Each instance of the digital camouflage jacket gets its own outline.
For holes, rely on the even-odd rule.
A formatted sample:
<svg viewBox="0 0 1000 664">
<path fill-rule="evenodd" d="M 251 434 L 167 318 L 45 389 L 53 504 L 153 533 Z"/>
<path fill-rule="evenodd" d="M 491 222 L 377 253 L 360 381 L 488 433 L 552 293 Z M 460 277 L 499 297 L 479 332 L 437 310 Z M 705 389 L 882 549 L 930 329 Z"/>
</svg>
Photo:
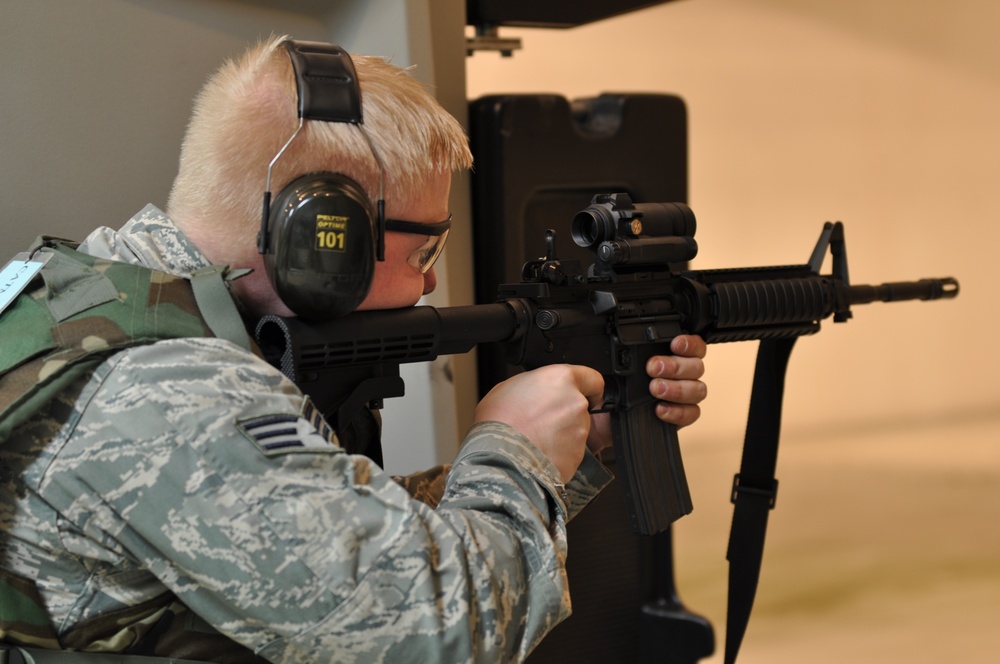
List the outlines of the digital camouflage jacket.
<svg viewBox="0 0 1000 664">
<path fill-rule="evenodd" d="M 15 424 L 0 450 L 0 583 L 18 589 L 25 614 L 9 615 L 6 601 L 0 613 L 2 638 L 45 648 L 150 654 L 220 662 L 267 661 L 280 662 L 508 662 L 522 660 L 543 635 L 570 612 L 565 570 L 565 524 L 611 477 L 589 454 L 574 480 L 562 492 L 554 466 L 517 432 L 500 423 L 479 423 L 469 432 L 437 495 L 422 503 L 365 457 L 348 454 L 312 404 L 280 373 L 244 347 L 203 331 L 116 350 L 61 389 L 30 417 Z M 161 212 L 149 206 L 117 232 L 101 228 L 80 247 L 86 253 L 186 278 L 209 263 Z M 434 478 L 409 483 L 428 496 Z"/>
</svg>

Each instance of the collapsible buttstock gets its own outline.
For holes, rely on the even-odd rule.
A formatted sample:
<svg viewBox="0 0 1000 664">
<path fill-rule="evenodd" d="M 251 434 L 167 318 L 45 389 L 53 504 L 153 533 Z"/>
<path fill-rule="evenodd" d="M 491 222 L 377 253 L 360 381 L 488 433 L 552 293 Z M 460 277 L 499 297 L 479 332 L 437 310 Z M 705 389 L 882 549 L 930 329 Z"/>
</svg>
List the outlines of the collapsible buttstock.
<svg viewBox="0 0 1000 664">
<path fill-rule="evenodd" d="M 651 401 L 624 411 L 611 411 L 615 456 L 633 529 L 640 534 L 655 534 L 666 530 L 671 523 L 692 511 L 692 504 L 682 462 L 676 426 L 664 423 L 657 418 L 655 413 L 656 401 Z"/>
</svg>

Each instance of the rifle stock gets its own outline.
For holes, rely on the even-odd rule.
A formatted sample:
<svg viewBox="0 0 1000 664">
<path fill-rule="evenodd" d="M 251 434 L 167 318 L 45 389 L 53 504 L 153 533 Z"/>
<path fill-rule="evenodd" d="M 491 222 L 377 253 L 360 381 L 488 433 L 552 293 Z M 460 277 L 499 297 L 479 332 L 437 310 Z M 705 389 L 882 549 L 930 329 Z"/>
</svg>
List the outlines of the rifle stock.
<svg viewBox="0 0 1000 664">
<path fill-rule="evenodd" d="M 678 272 L 670 265 L 692 259 L 696 252 L 693 214 L 684 204 L 634 204 L 624 194 L 598 196 L 573 222 L 573 240 L 594 250 L 596 261 L 584 275 L 575 261 L 563 263 L 556 256 L 554 231 L 547 232 L 547 256 L 525 264 L 522 283 L 501 285 L 497 303 L 443 308 L 423 307 L 355 313 L 334 321 L 315 323 L 268 315 L 257 325 L 256 338 L 266 357 L 313 399 L 335 429 L 347 423 L 361 407 L 381 407 L 383 399 L 404 394 L 398 366 L 468 351 L 480 343 L 496 342 L 505 345 L 508 363 L 528 369 L 556 363 L 583 364 L 600 371 L 606 382 L 604 410 L 611 412 L 615 453 L 634 531 L 645 534 L 661 532 L 692 509 L 675 427 L 658 420 L 644 365 L 651 356 L 669 354 L 670 341 L 680 334 L 699 334 L 709 343 L 796 337 L 817 332 L 825 317 L 841 323 L 851 318 L 851 305 L 877 301 L 928 300 L 957 297 L 959 283 L 951 277 L 870 286 L 849 284 L 842 223 L 827 223 L 807 265 Z M 828 248 L 833 254 L 833 274 L 819 275 Z"/>
</svg>

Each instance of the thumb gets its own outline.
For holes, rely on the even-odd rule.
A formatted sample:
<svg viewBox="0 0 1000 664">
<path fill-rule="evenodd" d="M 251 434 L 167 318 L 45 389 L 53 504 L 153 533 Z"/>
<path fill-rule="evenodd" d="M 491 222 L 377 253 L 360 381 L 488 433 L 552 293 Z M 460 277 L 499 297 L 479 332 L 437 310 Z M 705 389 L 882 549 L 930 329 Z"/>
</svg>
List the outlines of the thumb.
<svg viewBox="0 0 1000 664">
<path fill-rule="evenodd" d="M 569 365 L 572 370 L 575 383 L 577 388 L 588 400 L 591 407 L 599 407 L 603 402 L 603 398 L 605 383 L 603 376 L 597 371 L 589 367 L 578 365 Z"/>
</svg>

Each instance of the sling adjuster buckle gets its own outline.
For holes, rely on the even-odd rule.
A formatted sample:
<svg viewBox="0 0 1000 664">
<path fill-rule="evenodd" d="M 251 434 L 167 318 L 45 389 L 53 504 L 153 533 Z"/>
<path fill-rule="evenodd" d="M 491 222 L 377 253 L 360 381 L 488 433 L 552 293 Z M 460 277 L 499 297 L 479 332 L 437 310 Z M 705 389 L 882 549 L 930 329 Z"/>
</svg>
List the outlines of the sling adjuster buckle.
<svg viewBox="0 0 1000 664">
<path fill-rule="evenodd" d="M 778 479 L 773 479 L 771 488 L 764 488 L 741 484 L 741 475 L 738 473 L 734 475 L 730 501 L 735 504 L 740 493 L 755 496 L 761 496 L 768 499 L 768 505 L 769 509 L 774 509 L 776 502 L 776 498 L 778 487 Z"/>
</svg>

